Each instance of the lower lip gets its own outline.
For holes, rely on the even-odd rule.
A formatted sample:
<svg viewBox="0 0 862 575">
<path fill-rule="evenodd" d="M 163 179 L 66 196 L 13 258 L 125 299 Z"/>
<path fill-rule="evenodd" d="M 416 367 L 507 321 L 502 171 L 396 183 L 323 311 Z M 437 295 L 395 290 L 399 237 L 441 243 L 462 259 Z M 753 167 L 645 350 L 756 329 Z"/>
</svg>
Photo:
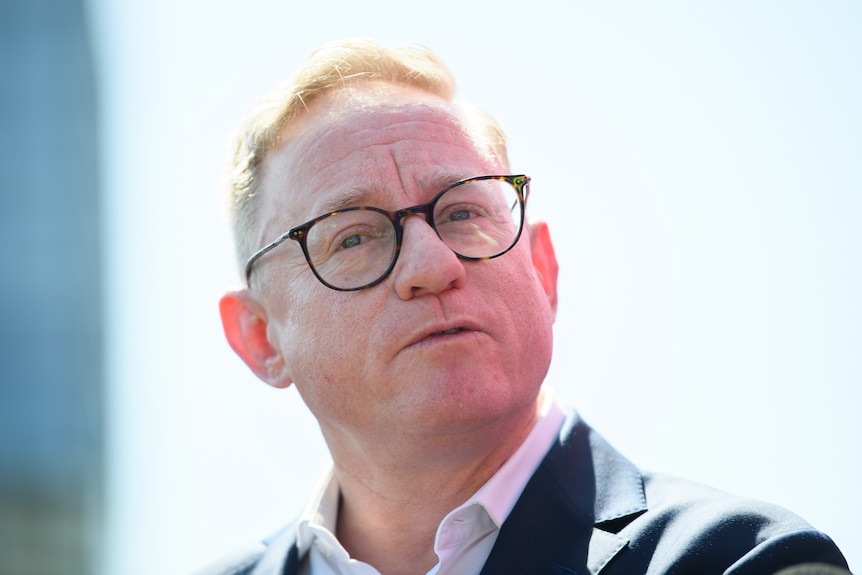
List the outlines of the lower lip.
<svg viewBox="0 0 862 575">
<path fill-rule="evenodd" d="M 454 333 L 446 333 L 431 335 L 427 336 L 404 349 L 415 349 L 433 345 L 461 342 L 465 340 L 473 339 L 479 335 L 479 332 L 468 329 L 464 329 Z"/>
</svg>

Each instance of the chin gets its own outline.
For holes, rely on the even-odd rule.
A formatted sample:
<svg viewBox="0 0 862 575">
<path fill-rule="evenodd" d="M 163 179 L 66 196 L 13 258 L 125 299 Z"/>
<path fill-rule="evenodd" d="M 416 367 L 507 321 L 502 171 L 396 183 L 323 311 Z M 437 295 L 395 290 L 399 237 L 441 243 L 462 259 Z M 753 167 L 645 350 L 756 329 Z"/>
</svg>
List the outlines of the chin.
<svg viewBox="0 0 862 575">
<path fill-rule="evenodd" d="M 399 407 L 398 412 L 408 415 L 411 427 L 446 434 L 453 434 L 476 431 L 486 427 L 504 425 L 510 421 L 514 424 L 522 417 L 529 418 L 536 405 L 540 384 L 532 388 L 520 388 L 507 381 L 504 385 L 497 381 L 492 381 L 479 385 L 476 379 L 449 379 L 443 382 L 427 383 L 419 397 L 414 396 L 413 401 L 407 400 Z"/>
</svg>

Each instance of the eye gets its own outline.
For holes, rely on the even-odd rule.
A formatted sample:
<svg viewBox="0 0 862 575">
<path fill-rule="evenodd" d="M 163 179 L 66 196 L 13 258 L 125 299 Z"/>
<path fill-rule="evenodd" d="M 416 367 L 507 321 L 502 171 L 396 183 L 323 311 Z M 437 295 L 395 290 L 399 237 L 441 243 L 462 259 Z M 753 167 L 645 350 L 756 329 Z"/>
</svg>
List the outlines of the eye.
<svg viewBox="0 0 862 575">
<path fill-rule="evenodd" d="M 385 236 L 385 230 L 363 224 L 355 224 L 335 235 L 334 244 L 336 247 L 336 251 L 349 250 L 360 246 L 364 246 L 370 242 L 379 240 Z"/>
<path fill-rule="evenodd" d="M 456 205 L 442 206 L 442 209 L 434 216 L 438 224 L 445 224 L 463 222 L 488 216 L 488 208 L 475 203 L 460 202 Z"/>
<path fill-rule="evenodd" d="M 348 237 L 341 241 L 340 246 L 339 244 L 340 249 L 347 249 L 355 247 L 361 243 L 361 235 L 355 234 Z"/>
<path fill-rule="evenodd" d="M 470 211 L 465 209 L 461 209 L 453 212 L 449 215 L 448 220 L 451 221 L 460 221 L 469 219 L 472 217 Z"/>
</svg>

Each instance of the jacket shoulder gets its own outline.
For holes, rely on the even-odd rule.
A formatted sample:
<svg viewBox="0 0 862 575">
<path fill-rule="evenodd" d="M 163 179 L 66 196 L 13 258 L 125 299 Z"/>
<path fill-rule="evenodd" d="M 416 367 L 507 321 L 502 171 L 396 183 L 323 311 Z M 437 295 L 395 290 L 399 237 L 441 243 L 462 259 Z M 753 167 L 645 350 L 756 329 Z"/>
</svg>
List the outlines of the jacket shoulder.
<svg viewBox="0 0 862 575">
<path fill-rule="evenodd" d="M 750 530 L 766 538 L 774 534 L 798 531 L 812 530 L 811 525 L 797 515 L 782 507 L 762 501 L 732 494 L 692 481 L 661 474 L 643 473 L 644 482 L 649 508 L 653 518 L 663 523 L 672 524 L 676 522 L 709 526 L 714 522 L 721 524 L 742 522 L 749 526 Z"/>
<path fill-rule="evenodd" d="M 784 567 L 807 562 L 820 562 L 846 568 L 846 561 L 831 539 L 795 514 L 777 505 L 731 494 L 693 482 L 659 474 L 643 474 L 649 510 L 628 526 L 632 547 L 649 553 L 653 559 L 682 572 L 718 572 L 731 574 L 773 573 Z"/>
</svg>

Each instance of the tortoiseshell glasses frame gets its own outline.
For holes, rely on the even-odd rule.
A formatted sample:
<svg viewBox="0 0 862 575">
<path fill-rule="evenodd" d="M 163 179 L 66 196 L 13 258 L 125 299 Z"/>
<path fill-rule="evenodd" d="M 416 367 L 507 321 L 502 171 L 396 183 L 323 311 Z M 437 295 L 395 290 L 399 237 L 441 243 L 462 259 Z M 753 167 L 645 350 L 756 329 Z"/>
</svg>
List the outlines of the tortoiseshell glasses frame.
<svg viewBox="0 0 862 575">
<path fill-rule="evenodd" d="M 403 218 L 422 214 L 441 240 L 461 259 L 470 261 L 489 260 L 505 254 L 518 242 L 523 229 L 530 178 L 525 175 L 483 175 L 460 180 L 447 186 L 426 203 L 394 211 L 368 206 L 349 207 L 324 214 L 291 229 L 253 254 L 244 264 L 245 278 L 249 284 L 254 264 L 264 255 L 289 239 L 299 243 L 309 267 L 319 281 L 329 288 L 340 291 L 356 291 L 371 287 L 383 281 L 394 268 L 400 252 L 403 236 Z"/>
</svg>

